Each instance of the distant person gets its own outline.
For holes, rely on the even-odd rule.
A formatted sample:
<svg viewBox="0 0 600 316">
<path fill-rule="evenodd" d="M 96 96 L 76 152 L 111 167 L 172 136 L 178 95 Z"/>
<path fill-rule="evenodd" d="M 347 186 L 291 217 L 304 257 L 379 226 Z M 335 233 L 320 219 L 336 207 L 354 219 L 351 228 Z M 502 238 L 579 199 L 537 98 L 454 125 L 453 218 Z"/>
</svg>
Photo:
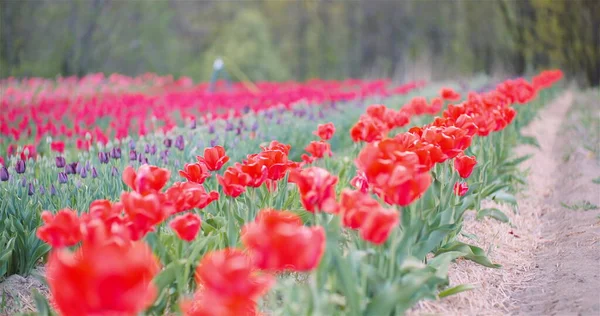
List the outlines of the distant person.
<svg viewBox="0 0 600 316">
<path fill-rule="evenodd" d="M 210 81 L 210 91 L 213 92 L 216 90 L 216 85 L 220 75 L 221 75 L 226 82 L 227 86 L 229 86 L 229 76 L 227 72 L 224 67 L 224 63 L 222 59 L 219 57 L 214 61 L 213 66 L 213 70 Z"/>
</svg>

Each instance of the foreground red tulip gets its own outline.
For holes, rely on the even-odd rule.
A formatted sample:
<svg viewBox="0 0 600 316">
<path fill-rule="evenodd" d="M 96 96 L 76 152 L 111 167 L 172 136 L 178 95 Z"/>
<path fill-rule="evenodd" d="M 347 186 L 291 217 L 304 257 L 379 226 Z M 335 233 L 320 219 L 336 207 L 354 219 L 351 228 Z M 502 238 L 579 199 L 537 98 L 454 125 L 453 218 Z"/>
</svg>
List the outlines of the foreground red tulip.
<svg viewBox="0 0 600 316">
<path fill-rule="evenodd" d="M 182 306 L 185 315 L 201 316 L 208 315 L 243 315 L 256 315 L 256 300 L 267 292 L 275 280 L 273 276 L 259 272 L 254 267 L 250 259 L 242 251 L 235 249 L 223 249 L 206 254 L 197 267 L 195 277 L 199 289 L 195 294 L 193 300 L 185 302 Z"/>
<path fill-rule="evenodd" d="M 457 156 L 454 161 L 454 166 L 457 171 L 462 178 L 468 178 L 471 174 L 477 162 L 474 156 L 473 157 L 464 155 L 465 154 L 460 154 L 462 155 Z"/>
<path fill-rule="evenodd" d="M 260 269 L 278 271 L 288 270 L 297 271 L 309 271 L 317 267 L 325 250 L 325 233 L 323 227 L 309 227 L 303 226 L 301 218 L 297 215 L 288 211 L 280 211 L 269 209 L 265 209 L 260 211 L 255 221 L 247 224 L 243 227 L 241 237 L 242 241 L 249 251 L 255 265 Z"/>
<path fill-rule="evenodd" d="M 173 219 L 169 224 L 171 228 L 177 235 L 181 239 L 189 242 L 195 239 L 199 231 L 201 224 L 201 218 L 197 214 L 191 213 L 186 213 L 188 214 L 178 216 Z"/>
<path fill-rule="evenodd" d="M 161 168 L 144 164 L 138 168 L 137 173 L 131 166 L 127 166 L 123 171 L 122 178 L 124 183 L 133 190 L 142 195 L 146 195 L 160 191 L 167 183 L 170 177 L 170 171 L 166 169 Z"/>
<path fill-rule="evenodd" d="M 206 164 L 202 163 L 193 163 L 189 164 L 184 164 L 184 170 L 179 171 L 180 176 L 185 177 L 188 181 L 193 182 L 200 184 L 204 183 L 206 178 L 210 177 L 210 173 L 208 168 Z"/>
<path fill-rule="evenodd" d="M 324 141 L 328 140 L 332 138 L 336 130 L 334 124 L 330 122 L 329 123 L 323 124 L 318 125 L 317 129 L 313 134 L 319 137 Z"/>
<path fill-rule="evenodd" d="M 36 235 L 38 238 L 56 248 L 73 246 L 82 240 L 81 224 L 77 212 L 70 209 L 62 209 L 54 215 L 48 211 L 42 211 L 41 218 L 44 223 L 44 225 L 38 228 Z"/>
<path fill-rule="evenodd" d="M 331 148 L 330 144 L 323 141 L 312 141 L 310 144 L 305 147 L 305 151 L 312 155 L 315 158 L 322 158 L 326 155 L 331 157 L 332 155 Z"/>
<path fill-rule="evenodd" d="M 157 294 L 157 289 L 151 281 L 161 269 L 158 261 L 148 246 L 140 242 L 132 242 L 121 245 L 109 244 L 98 246 L 84 246 L 73 253 L 66 249 L 56 250 L 51 253 L 46 269 L 47 279 L 54 304 L 62 316 L 98 315 L 135 315 L 143 311 L 153 303 Z"/>
<path fill-rule="evenodd" d="M 337 210 L 337 203 L 335 199 L 335 187 L 338 181 L 337 177 L 330 174 L 327 170 L 316 167 L 311 167 L 301 170 L 294 170 L 290 173 L 289 182 L 292 182 L 296 184 L 300 193 L 302 203 L 305 209 L 310 212 L 325 211 L 323 212 L 335 213 Z"/>
<path fill-rule="evenodd" d="M 229 161 L 229 157 L 226 155 L 225 150 L 222 146 L 216 146 L 211 148 L 206 148 L 204 151 L 204 156 L 196 156 L 198 162 L 203 163 L 207 166 L 208 170 L 213 171 L 220 170 L 223 165 Z"/>
</svg>

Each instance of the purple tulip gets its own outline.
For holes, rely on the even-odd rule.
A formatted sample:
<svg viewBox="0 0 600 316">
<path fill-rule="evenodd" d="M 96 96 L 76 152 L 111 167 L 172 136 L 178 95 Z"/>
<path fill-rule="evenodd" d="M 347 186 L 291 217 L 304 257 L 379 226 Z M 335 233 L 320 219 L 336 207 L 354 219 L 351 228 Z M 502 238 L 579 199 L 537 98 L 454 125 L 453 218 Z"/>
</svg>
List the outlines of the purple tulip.
<svg viewBox="0 0 600 316">
<path fill-rule="evenodd" d="M 314 121 L 315 119 L 315 117 L 313 113 L 310 113 L 308 117 L 309 120 Z"/>
<path fill-rule="evenodd" d="M 107 164 L 109 161 L 109 154 L 105 152 L 99 152 L 98 155 L 98 157 L 101 163 L 103 164 Z"/>
<path fill-rule="evenodd" d="M 165 158 L 168 157 L 169 153 L 169 150 L 163 150 L 165 151 L 161 151 L 159 155 L 160 155 L 161 158 Z"/>
<path fill-rule="evenodd" d="M 218 143 L 218 138 L 214 138 L 216 139 L 212 139 L 210 142 L 210 147 L 215 147 Z"/>
<path fill-rule="evenodd" d="M 65 167 L 65 171 L 67 175 L 70 174 L 75 174 L 77 169 L 78 163 L 76 162 L 68 164 Z"/>
<path fill-rule="evenodd" d="M 277 125 L 281 125 L 282 121 L 281 117 L 280 119 L 279 117 L 276 122 Z"/>
<path fill-rule="evenodd" d="M 110 153 L 111 158 L 116 159 L 120 159 L 121 157 L 122 151 L 121 153 L 121 148 L 116 147 L 111 150 L 111 155 Z"/>
<path fill-rule="evenodd" d="M 149 144 L 145 144 L 144 149 L 144 153 L 148 154 L 149 152 L 150 154 L 150 146 Z"/>
<path fill-rule="evenodd" d="M 236 130 L 236 135 L 241 135 L 242 129 L 238 127 Z"/>
<path fill-rule="evenodd" d="M 150 148 L 150 153 L 151 155 L 155 155 L 157 151 L 157 147 L 154 143 Z"/>
<path fill-rule="evenodd" d="M 226 124 L 225 131 L 232 131 L 234 129 L 234 125 L 230 122 L 228 121 Z"/>
<path fill-rule="evenodd" d="M 323 111 L 319 111 L 318 117 L 320 118 L 318 119 L 324 119 L 325 117 L 325 115 Z"/>
<path fill-rule="evenodd" d="M 195 119 L 191 121 L 190 125 L 190 129 L 196 129 L 197 126 L 196 121 Z"/>
<path fill-rule="evenodd" d="M 116 177 L 120 174 L 119 173 L 116 167 L 113 166 L 111 170 L 111 176 Z"/>
<path fill-rule="evenodd" d="M 166 139 L 163 141 L 163 143 L 167 148 L 170 148 L 172 145 L 172 140 L 168 138 L 164 138 Z"/>
<path fill-rule="evenodd" d="M 21 181 L 21 185 L 22 187 L 26 187 L 27 186 L 27 182 L 25 177 L 23 177 Z"/>
<path fill-rule="evenodd" d="M 88 172 L 91 171 L 91 166 L 90 161 L 86 161 L 85 168 Z"/>
<path fill-rule="evenodd" d="M 184 139 L 182 135 L 178 135 L 175 141 L 175 147 L 181 151 L 183 151 L 185 146 Z"/>
<path fill-rule="evenodd" d="M 86 178 L 87 176 L 87 170 L 84 168 L 82 168 L 79 173 L 81 177 L 82 178 Z"/>
<path fill-rule="evenodd" d="M 57 193 L 56 189 L 53 184 L 51 184 L 50 193 L 52 196 L 56 195 Z"/>
<path fill-rule="evenodd" d="M 136 160 L 137 158 L 137 152 L 135 150 L 131 150 L 129 153 L 129 160 L 132 161 Z"/>
<path fill-rule="evenodd" d="M 95 167 L 93 167 L 92 170 L 91 175 L 92 173 L 92 178 L 97 178 L 98 176 L 98 175 L 97 171 Z"/>
<path fill-rule="evenodd" d="M 255 121 L 251 128 L 252 131 L 254 131 L 258 130 L 259 126 L 258 121 Z"/>
<path fill-rule="evenodd" d="M 31 196 L 35 193 L 35 189 L 34 188 L 33 183 L 29 183 L 28 190 L 28 195 Z"/>
<path fill-rule="evenodd" d="M 25 172 L 26 168 L 26 166 L 25 161 L 19 159 L 16 164 L 15 169 L 18 174 L 23 174 Z"/>
<path fill-rule="evenodd" d="M 2 181 L 4 182 L 9 180 L 9 176 L 8 169 L 5 167 L 1 167 L 0 170 L 0 181 Z"/>
<path fill-rule="evenodd" d="M 64 157 L 60 156 L 59 156 L 55 158 L 55 163 L 57 168 L 64 168 L 66 164 L 66 161 Z"/>
<path fill-rule="evenodd" d="M 79 174 L 82 171 L 80 170 L 85 168 L 82 165 L 82 164 L 77 163 L 75 170 L 75 173 Z"/>
<path fill-rule="evenodd" d="M 134 141 L 135 140 L 130 140 L 129 145 L 130 150 L 134 150 L 136 145 Z"/>
<path fill-rule="evenodd" d="M 212 123 L 209 125 L 208 132 L 210 134 L 214 134 L 215 132 L 215 127 Z"/>
<path fill-rule="evenodd" d="M 44 186 L 40 185 L 39 191 L 41 195 L 44 195 L 46 191 L 45 190 Z"/>
<path fill-rule="evenodd" d="M 68 182 L 68 178 L 67 174 L 63 172 L 59 172 L 58 175 L 58 182 L 61 184 L 67 183 Z"/>
</svg>

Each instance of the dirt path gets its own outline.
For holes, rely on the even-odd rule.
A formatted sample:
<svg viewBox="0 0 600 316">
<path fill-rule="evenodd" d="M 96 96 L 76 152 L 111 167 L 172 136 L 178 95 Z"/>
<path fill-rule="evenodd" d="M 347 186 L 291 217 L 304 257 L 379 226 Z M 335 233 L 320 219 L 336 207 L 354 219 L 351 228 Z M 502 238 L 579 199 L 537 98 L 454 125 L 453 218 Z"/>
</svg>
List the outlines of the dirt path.
<svg viewBox="0 0 600 316">
<path fill-rule="evenodd" d="M 464 232 L 476 236 L 475 240 L 464 240 L 486 250 L 491 260 L 502 265 L 502 269 L 489 269 L 468 261 L 458 261 L 449 271 L 451 285 L 470 284 L 476 286 L 474 290 L 433 302 L 422 302 L 408 314 L 418 315 L 600 315 L 600 225 L 597 210 L 585 210 L 600 204 L 600 185 L 591 182 L 600 176 L 599 164 L 583 147 L 580 135 L 567 129 L 569 117 L 568 113 L 574 101 L 575 92 L 569 90 L 550 103 L 522 133 L 536 137 L 541 147 L 523 146 L 516 148 L 516 155 L 533 154 L 533 158 L 523 163 L 522 170 L 528 170 L 527 187 L 518 197 L 520 211 L 515 214 L 508 207 L 500 205 L 485 205 L 502 209 L 510 217 L 510 225 L 489 219 L 477 222 L 470 213 L 465 216 Z M 582 115 L 599 115 L 597 108 L 592 105 L 583 111 Z"/>
<path fill-rule="evenodd" d="M 569 123 L 579 126 L 579 122 L 569 122 L 571 115 L 566 115 L 573 100 L 573 93 L 568 92 L 563 101 L 555 103 L 543 112 L 541 118 L 531 124 L 525 132 L 538 137 L 541 147 L 531 162 L 531 186 L 540 189 L 538 198 L 541 208 L 541 241 L 536 249 L 535 261 L 533 278 L 524 284 L 524 288 L 512 295 L 513 313 L 523 315 L 600 315 L 600 225 L 597 208 L 600 203 L 600 186 L 592 181 L 600 176 L 600 168 L 596 160 L 584 146 L 577 132 L 568 129 Z M 596 106 L 591 105 L 583 115 L 598 115 Z"/>
</svg>

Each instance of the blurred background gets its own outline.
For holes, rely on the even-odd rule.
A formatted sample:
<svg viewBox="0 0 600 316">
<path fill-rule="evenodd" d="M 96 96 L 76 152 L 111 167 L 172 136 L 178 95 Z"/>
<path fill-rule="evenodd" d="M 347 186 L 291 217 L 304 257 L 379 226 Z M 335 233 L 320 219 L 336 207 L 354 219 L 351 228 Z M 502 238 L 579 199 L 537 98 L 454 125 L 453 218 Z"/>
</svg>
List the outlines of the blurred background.
<svg viewBox="0 0 600 316">
<path fill-rule="evenodd" d="M 435 80 L 468 76 L 478 73 L 507 76 L 520 75 L 546 68 L 560 68 L 583 85 L 598 85 L 600 80 L 600 0 L 517 0 L 453 1 L 449 0 L 395 1 L 336 1 L 332 0 L 314 1 L 268 0 L 257 1 L 99 0 L 0 0 L 0 76 L 31 77 L 80 76 L 90 73 L 119 73 L 132 76 L 152 71 L 161 75 L 187 76 L 204 82 L 210 79 L 215 59 L 221 56 L 231 80 L 290 80 L 389 77 L 400 80 L 421 79 Z"/>
</svg>

